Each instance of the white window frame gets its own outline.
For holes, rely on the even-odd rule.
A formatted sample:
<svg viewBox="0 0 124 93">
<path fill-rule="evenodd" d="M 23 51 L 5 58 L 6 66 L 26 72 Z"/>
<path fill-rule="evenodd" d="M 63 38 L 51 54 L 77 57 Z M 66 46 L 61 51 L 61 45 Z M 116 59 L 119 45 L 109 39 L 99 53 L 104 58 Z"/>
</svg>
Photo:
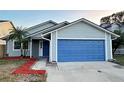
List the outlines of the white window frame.
<svg viewBox="0 0 124 93">
<path fill-rule="evenodd" d="M 16 49 L 14 48 L 15 44 L 15 42 L 18 40 L 13 40 L 13 51 L 20 51 L 20 49 Z"/>
<path fill-rule="evenodd" d="M 13 40 L 13 51 L 20 51 L 20 49 L 16 49 L 14 48 L 15 44 L 15 42 L 18 40 Z M 29 52 L 29 41 L 28 44 L 28 49 L 27 49 Z M 21 42 L 21 44 L 22 44 L 22 43 Z"/>
</svg>

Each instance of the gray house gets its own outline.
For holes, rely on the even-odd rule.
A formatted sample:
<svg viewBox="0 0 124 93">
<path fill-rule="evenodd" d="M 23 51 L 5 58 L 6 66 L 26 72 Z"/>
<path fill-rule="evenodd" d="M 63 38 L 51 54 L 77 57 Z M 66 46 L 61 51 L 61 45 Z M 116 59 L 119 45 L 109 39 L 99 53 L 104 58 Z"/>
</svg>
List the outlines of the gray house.
<svg viewBox="0 0 124 93">
<path fill-rule="evenodd" d="M 124 24 L 123 23 L 119 23 L 113 22 L 115 23 L 108 24 L 104 23 L 100 25 L 102 27 L 110 31 L 114 32 L 114 30 L 122 30 L 120 31 L 124 32 Z M 124 45 L 121 45 L 115 52 L 115 54 L 124 54 Z"/>
<path fill-rule="evenodd" d="M 102 18 L 101 19 L 100 21 L 101 25 L 100 26 L 110 31 L 114 32 L 116 30 L 122 30 L 120 31 L 124 32 L 124 11 L 120 11 L 122 12 L 118 12 L 108 16 L 106 16 Z M 115 52 L 115 54 L 124 54 L 124 45 L 123 45 L 119 46 L 119 47 Z"/>
<path fill-rule="evenodd" d="M 28 32 L 26 38 L 30 37 L 30 42 L 28 42 L 27 51 L 27 56 L 39 58 L 40 57 L 48 57 L 50 62 L 54 61 L 59 62 L 75 62 L 82 61 L 80 62 L 87 61 L 94 61 L 103 62 L 113 58 L 112 53 L 112 39 L 119 37 L 119 36 L 91 22 L 83 18 L 80 19 L 70 23 L 66 21 L 61 23 L 57 23 L 51 20 L 37 25 L 31 27 L 26 30 Z M 8 41 L 7 42 L 7 52 L 8 56 L 20 56 L 20 43 L 19 45 L 18 41 L 13 40 L 10 40 Z"/>
</svg>

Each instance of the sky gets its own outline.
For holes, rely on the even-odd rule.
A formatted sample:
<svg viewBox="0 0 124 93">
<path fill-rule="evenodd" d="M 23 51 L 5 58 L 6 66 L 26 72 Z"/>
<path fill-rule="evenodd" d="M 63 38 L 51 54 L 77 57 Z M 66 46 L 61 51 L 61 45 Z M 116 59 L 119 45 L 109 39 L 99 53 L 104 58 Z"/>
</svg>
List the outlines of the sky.
<svg viewBox="0 0 124 93">
<path fill-rule="evenodd" d="M 81 18 L 85 18 L 97 24 L 100 24 L 100 19 L 103 17 L 110 15 L 114 13 L 118 12 L 120 11 L 115 10 L 0 10 L 0 20 L 8 20 L 12 21 L 16 28 L 16 26 L 21 26 L 25 28 L 25 27 L 27 28 L 34 25 L 50 20 L 56 21 L 58 23 L 63 21 L 67 21 L 71 22 Z M 123 10 L 119 10 L 121 11 Z"/>
</svg>

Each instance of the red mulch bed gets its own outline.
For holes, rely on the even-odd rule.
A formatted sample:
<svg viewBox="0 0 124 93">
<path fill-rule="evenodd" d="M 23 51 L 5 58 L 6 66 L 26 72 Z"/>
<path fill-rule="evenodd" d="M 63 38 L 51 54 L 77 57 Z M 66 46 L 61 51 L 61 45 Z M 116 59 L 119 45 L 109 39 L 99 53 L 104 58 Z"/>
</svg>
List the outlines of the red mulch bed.
<svg viewBox="0 0 124 93">
<path fill-rule="evenodd" d="M 18 57 L 5 57 L 7 58 L 3 58 L 1 59 L 10 60 L 18 60 L 27 59 L 28 61 L 24 64 L 18 68 L 14 71 L 13 70 L 12 74 L 46 74 L 46 70 L 32 70 L 31 67 L 36 61 L 36 59 L 34 58 L 24 57 L 26 58 Z"/>
<path fill-rule="evenodd" d="M 29 61 L 27 62 L 15 70 L 12 74 L 45 74 L 46 72 L 46 70 L 33 70 L 29 68 L 36 62 L 36 59 L 29 59 L 31 60 L 27 60 Z"/>
</svg>

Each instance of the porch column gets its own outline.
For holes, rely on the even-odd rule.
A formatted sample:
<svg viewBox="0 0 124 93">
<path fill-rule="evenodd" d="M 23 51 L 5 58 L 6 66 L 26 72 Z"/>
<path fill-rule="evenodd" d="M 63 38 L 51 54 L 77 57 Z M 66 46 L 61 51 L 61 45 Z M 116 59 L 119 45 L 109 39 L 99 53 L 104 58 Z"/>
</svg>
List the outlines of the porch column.
<svg viewBox="0 0 124 93">
<path fill-rule="evenodd" d="M 30 58 L 32 58 L 32 39 L 30 39 Z"/>
</svg>

